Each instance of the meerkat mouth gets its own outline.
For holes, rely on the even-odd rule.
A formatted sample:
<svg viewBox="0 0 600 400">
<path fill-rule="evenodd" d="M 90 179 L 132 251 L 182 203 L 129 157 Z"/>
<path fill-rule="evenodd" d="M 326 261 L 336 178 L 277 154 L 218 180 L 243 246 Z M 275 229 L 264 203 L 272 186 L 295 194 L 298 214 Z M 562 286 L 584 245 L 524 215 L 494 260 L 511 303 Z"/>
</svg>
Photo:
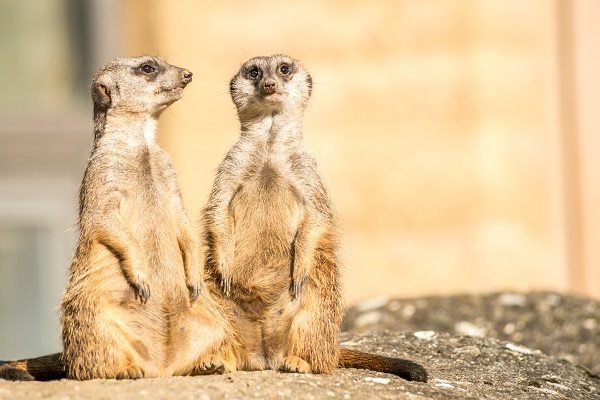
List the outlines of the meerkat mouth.
<svg viewBox="0 0 600 400">
<path fill-rule="evenodd" d="M 170 88 L 166 87 L 160 88 L 155 91 L 155 94 L 158 95 L 162 93 L 183 93 L 185 86 L 178 86 Z"/>
<path fill-rule="evenodd" d="M 185 88 L 185 86 L 176 86 L 178 87 L 170 88 L 165 88 L 164 90 L 167 92 L 176 92 L 183 91 Z"/>
<path fill-rule="evenodd" d="M 260 98 L 261 100 L 266 102 L 268 103 L 279 102 L 283 102 L 286 95 L 287 94 L 282 92 L 276 91 L 273 92 L 261 93 Z"/>
</svg>

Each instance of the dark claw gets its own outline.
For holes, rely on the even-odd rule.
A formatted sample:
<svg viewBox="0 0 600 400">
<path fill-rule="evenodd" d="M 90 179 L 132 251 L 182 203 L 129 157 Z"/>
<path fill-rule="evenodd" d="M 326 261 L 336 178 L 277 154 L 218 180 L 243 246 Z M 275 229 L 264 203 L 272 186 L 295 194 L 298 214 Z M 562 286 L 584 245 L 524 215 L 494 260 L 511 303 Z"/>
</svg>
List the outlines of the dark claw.
<svg viewBox="0 0 600 400">
<path fill-rule="evenodd" d="M 226 278 L 224 277 L 223 276 L 221 282 L 222 288 L 225 294 L 228 296 L 230 295 L 232 281 L 232 277 L 230 276 Z"/>
<path fill-rule="evenodd" d="M 199 283 L 198 285 L 189 285 L 188 288 L 190 292 L 191 297 L 191 301 L 192 303 L 196 301 L 198 298 L 201 292 L 203 283 Z"/>
<path fill-rule="evenodd" d="M 202 362 L 202 369 L 206 375 L 206 373 L 215 374 L 223 374 L 225 369 L 224 365 L 223 365 L 222 361 L 211 358 L 210 360 L 206 360 Z"/>
<path fill-rule="evenodd" d="M 142 304 L 146 304 L 150 296 L 150 287 L 148 286 L 145 287 L 140 284 L 136 284 L 138 295 Z"/>
<path fill-rule="evenodd" d="M 119 373 L 116 375 L 116 379 L 122 380 L 125 379 L 140 379 L 144 377 L 144 371 L 138 366 L 130 366 L 123 371 Z"/>
<path fill-rule="evenodd" d="M 141 371 L 137 371 L 132 374 L 130 374 L 130 379 L 139 379 L 143 378 L 143 373 L 142 375 Z"/>
<path fill-rule="evenodd" d="M 218 374 L 223 374 L 225 371 L 225 367 L 222 363 L 216 364 L 213 359 L 210 361 L 203 361 L 201 365 L 195 367 L 191 374 L 192 375 L 197 375 Z"/>
<path fill-rule="evenodd" d="M 305 283 L 307 279 L 307 276 L 303 276 L 301 280 L 299 281 L 294 280 L 292 288 L 292 291 L 295 298 L 299 293 L 301 289 Z"/>
</svg>

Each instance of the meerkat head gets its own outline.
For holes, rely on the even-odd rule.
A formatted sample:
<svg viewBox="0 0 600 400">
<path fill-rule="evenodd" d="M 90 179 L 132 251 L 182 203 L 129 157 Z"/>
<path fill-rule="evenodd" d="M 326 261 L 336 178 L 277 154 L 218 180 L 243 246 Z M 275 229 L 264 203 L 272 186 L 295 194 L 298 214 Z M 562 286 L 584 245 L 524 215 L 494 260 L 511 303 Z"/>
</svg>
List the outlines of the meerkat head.
<svg viewBox="0 0 600 400">
<path fill-rule="evenodd" d="M 258 116 L 268 113 L 278 113 L 286 110 L 304 110 L 310 97 L 312 89 L 312 78 L 299 61 L 285 55 L 278 55 L 255 57 L 244 63 L 238 72 L 232 79 L 230 83 L 230 92 L 240 118 Z"/>
<path fill-rule="evenodd" d="M 111 110 L 134 114 L 143 114 L 156 117 L 171 104 L 181 98 L 183 94 L 183 89 L 192 81 L 192 72 L 169 64 L 160 57 L 140 56 L 127 58 L 118 58 L 102 67 L 94 76 L 91 89 L 95 112 L 106 112 Z"/>
</svg>

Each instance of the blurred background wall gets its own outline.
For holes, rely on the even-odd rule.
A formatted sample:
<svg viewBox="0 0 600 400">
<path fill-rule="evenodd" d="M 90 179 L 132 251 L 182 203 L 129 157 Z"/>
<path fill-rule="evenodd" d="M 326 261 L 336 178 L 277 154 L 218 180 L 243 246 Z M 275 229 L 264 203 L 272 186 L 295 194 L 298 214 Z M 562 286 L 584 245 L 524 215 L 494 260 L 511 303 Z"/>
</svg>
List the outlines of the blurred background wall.
<svg viewBox="0 0 600 400">
<path fill-rule="evenodd" d="M 0 309 L 0 360 L 41 354 L 60 348 L 57 308 L 76 239 L 77 191 L 91 146 L 91 109 L 87 87 L 94 70 L 117 55 L 160 54 L 175 64 L 193 70 L 195 79 L 183 98 L 161 117 L 159 139 L 173 157 L 187 210 L 195 220 L 208 195 L 216 166 L 237 138 L 239 125 L 228 92 L 228 81 L 247 58 L 284 52 L 302 61 L 313 75 L 314 91 L 306 116 L 305 136 L 317 159 L 344 226 L 345 262 L 344 282 L 349 303 L 372 296 L 410 296 L 504 290 L 557 290 L 600 298 L 600 183 L 597 173 L 600 167 L 600 41 L 600 1 L 447 0 L 248 2 L 109 0 L 0 0 Z"/>
</svg>

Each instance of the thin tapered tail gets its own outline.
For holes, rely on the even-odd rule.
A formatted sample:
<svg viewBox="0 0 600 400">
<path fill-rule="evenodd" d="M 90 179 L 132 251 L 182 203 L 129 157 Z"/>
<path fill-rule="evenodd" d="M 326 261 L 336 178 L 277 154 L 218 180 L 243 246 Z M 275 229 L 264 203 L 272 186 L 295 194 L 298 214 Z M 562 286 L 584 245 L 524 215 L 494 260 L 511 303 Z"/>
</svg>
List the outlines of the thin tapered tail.
<svg viewBox="0 0 600 400">
<path fill-rule="evenodd" d="M 27 381 L 36 380 L 41 381 L 56 380 L 66 378 L 66 372 L 61 352 L 49 355 L 10 362 L 0 366 L 0 379 L 23 381 Z"/>
<path fill-rule="evenodd" d="M 393 374 L 411 381 L 427 382 L 427 372 L 424 367 L 412 361 L 404 359 L 387 357 L 379 355 L 341 348 L 340 353 L 339 366 L 343 368 L 351 368 L 364 369 Z"/>
</svg>

